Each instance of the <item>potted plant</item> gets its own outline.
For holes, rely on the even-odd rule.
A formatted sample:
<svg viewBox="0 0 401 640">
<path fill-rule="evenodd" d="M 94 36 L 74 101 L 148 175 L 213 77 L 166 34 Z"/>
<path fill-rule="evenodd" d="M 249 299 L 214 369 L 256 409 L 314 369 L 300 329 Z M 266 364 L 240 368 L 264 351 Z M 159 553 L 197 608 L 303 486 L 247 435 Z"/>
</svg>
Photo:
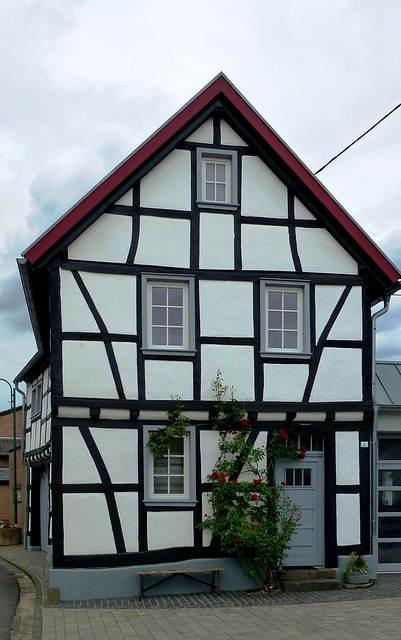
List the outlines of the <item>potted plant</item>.
<svg viewBox="0 0 401 640">
<path fill-rule="evenodd" d="M 351 552 L 349 559 L 348 564 L 346 568 L 343 572 L 345 581 L 348 584 L 366 584 L 370 582 L 371 571 L 366 562 L 360 550 L 356 549 L 355 551 Z"/>
<path fill-rule="evenodd" d="M 10 524 L 3 522 L 5 521 L 0 520 L 0 546 L 11 545 L 17 545 L 21 543 L 21 528 L 16 524 Z"/>
</svg>

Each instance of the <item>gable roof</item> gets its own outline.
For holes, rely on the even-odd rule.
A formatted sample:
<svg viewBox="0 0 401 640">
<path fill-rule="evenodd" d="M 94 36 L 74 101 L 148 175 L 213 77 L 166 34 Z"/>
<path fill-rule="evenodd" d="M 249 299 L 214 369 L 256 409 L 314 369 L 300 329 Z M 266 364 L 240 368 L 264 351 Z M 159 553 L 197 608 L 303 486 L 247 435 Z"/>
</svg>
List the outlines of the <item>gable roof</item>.
<svg viewBox="0 0 401 640">
<path fill-rule="evenodd" d="M 401 407 L 401 362 L 389 361 L 376 361 L 375 378 L 376 402 L 383 407 Z"/>
<path fill-rule="evenodd" d="M 181 109 L 99 183 L 63 216 L 22 253 L 26 260 L 33 265 L 39 261 L 116 188 L 153 155 L 165 145 L 184 127 L 214 101 L 220 98 L 228 102 L 253 129 L 295 176 L 325 208 L 337 225 L 350 236 L 353 242 L 369 257 L 379 278 L 385 282 L 387 288 L 391 291 L 398 288 L 397 282 L 401 274 L 373 242 L 278 135 L 248 102 L 224 74 L 220 73 Z"/>
</svg>

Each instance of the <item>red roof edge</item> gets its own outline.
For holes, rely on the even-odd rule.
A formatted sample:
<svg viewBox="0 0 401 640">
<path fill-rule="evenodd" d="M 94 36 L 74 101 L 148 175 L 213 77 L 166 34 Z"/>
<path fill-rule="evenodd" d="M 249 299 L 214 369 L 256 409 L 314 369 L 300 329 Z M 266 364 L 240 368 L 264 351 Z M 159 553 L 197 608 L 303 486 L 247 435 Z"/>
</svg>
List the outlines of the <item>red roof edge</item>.
<svg viewBox="0 0 401 640">
<path fill-rule="evenodd" d="M 145 161 L 214 99 L 220 94 L 224 95 L 314 195 L 354 240 L 370 257 L 386 277 L 393 283 L 397 282 L 401 274 L 359 226 L 333 198 L 320 182 L 240 93 L 224 74 L 220 73 L 146 141 L 80 201 L 51 227 L 22 254 L 32 265 L 42 257 L 113 190 Z"/>
</svg>

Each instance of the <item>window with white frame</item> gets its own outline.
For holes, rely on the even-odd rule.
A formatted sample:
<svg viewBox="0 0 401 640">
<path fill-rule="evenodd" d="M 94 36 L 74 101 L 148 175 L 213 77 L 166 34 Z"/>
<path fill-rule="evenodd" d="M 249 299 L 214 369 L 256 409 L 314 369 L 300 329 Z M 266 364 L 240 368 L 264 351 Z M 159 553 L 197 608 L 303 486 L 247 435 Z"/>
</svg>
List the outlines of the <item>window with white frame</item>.
<svg viewBox="0 0 401 640">
<path fill-rule="evenodd" d="M 143 294 L 143 349 L 154 352 L 158 351 L 181 352 L 194 352 L 194 285 L 193 278 L 174 276 L 160 276 L 144 275 L 142 280 Z"/>
<path fill-rule="evenodd" d="M 308 355 L 310 350 L 309 289 L 308 283 L 303 282 L 299 283 L 292 282 L 288 283 L 269 281 L 262 281 L 261 290 L 262 327 L 261 334 L 261 352 L 267 354 L 276 354 L 293 356 L 302 355 Z"/>
<path fill-rule="evenodd" d="M 204 204 L 216 208 L 227 209 L 232 209 L 238 206 L 237 181 L 237 155 L 235 151 L 229 151 L 217 149 L 199 149 L 197 151 L 197 196 L 198 204 Z"/>
<path fill-rule="evenodd" d="M 31 409 L 31 419 L 41 414 L 42 398 L 42 381 L 37 382 L 32 388 Z"/>
<path fill-rule="evenodd" d="M 154 457 L 146 446 L 150 434 L 156 427 L 144 427 L 145 461 L 145 503 L 158 504 L 186 504 L 195 504 L 195 439 L 191 429 L 188 430 L 188 435 L 178 439 L 161 457 Z"/>
</svg>

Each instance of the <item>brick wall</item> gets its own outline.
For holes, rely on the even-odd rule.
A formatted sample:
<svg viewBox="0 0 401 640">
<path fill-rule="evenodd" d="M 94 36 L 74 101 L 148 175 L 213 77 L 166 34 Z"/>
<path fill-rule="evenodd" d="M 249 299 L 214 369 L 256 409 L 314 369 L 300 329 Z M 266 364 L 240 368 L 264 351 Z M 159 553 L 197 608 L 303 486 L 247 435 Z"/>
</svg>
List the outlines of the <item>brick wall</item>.
<svg viewBox="0 0 401 640">
<path fill-rule="evenodd" d="M 13 496 L 14 462 L 12 449 L 7 456 L 0 456 L 0 466 L 9 468 L 9 484 L 0 484 L 0 519 L 9 522 L 14 522 Z M 25 468 L 21 461 L 21 449 L 19 446 L 16 451 L 17 488 L 21 487 L 21 496 L 22 502 L 17 502 L 17 510 L 18 524 L 23 528 L 24 520 L 25 488 Z M 0 437 L 13 437 L 13 415 L 11 410 L 0 412 Z M 19 406 L 16 411 L 16 437 L 21 437 L 22 417 L 22 410 Z"/>
<path fill-rule="evenodd" d="M 10 410 L 0 412 L 0 437 L 13 437 L 13 414 Z M 16 437 L 21 437 L 22 419 L 22 408 L 17 406 L 16 413 Z"/>
</svg>

